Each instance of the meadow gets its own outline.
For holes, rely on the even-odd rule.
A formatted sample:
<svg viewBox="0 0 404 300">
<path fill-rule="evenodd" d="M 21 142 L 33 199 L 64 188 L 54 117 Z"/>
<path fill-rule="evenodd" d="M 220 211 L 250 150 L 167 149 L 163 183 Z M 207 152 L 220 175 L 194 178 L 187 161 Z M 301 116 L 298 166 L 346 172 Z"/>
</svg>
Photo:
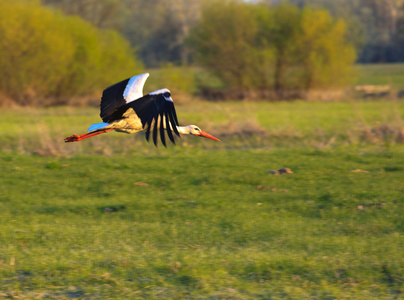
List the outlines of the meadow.
<svg viewBox="0 0 404 300">
<path fill-rule="evenodd" d="M 181 124 L 195 124 L 219 138 L 220 142 L 188 136 L 177 139 L 176 145 L 156 148 L 145 141 L 143 134 L 133 135 L 110 133 L 76 143 L 64 144 L 65 136 L 84 133 L 88 125 L 99 121 L 97 107 L 68 107 L 3 109 L 0 113 L 0 298 L 37 299 L 310 299 L 402 299 L 404 295 L 403 223 L 404 193 L 404 101 L 400 99 L 322 102 L 310 101 L 275 102 L 207 102 L 196 99 L 176 107 Z M 286 167 L 292 170 L 291 174 L 273 175 L 268 171 Z"/>
</svg>

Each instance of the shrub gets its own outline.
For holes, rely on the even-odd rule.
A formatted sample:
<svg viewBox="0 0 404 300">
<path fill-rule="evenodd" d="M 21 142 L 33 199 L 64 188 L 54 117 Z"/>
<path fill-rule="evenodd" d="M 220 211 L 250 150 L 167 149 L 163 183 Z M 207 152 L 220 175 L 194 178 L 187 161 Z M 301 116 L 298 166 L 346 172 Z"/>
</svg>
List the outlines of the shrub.
<svg viewBox="0 0 404 300">
<path fill-rule="evenodd" d="M 127 41 L 115 32 L 98 30 L 90 24 L 77 17 L 67 17 L 48 8 L 42 7 L 38 1 L 32 1 L 24 0 L 20 1 L 0 0 L 0 64 L 0 93 L 15 100 L 20 105 L 34 105 L 43 97 L 68 97 L 92 94 L 97 90 L 140 71 L 142 65 L 136 59 Z"/>
<path fill-rule="evenodd" d="M 313 10 L 305 8 L 301 13 L 300 32 L 300 36 L 296 41 L 298 51 L 295 56 L 298 57 L 299 65 L 303 70 L 300 81 L 305 89 L 308 90 L 312 88 L 332 86 L 340 86 L 346 83 L 352 70 L 352 66 L 356 58 L 354 47 L 347 42 L 346 33 L 346 24 L 342 19 L 334 20 L 326 10 Z"/>
<path fill-rule="evenodd" d="M 258 29 L 257 14 L 257 6 L 236 1 L 209 1 L 202 9 L 202 17 L 199 25 L 195 27 L 189 38 L 189 43 L 196 48 L 198 61 L 202 64 L 215 72 L 227 85 L 231 87 L 235 86 L 241 89 L 251 88 L 260 84 L 253 81 L 257 80 L 255 74 L 258 67 L 260 52 L 255 48 Z"/>
</svg>

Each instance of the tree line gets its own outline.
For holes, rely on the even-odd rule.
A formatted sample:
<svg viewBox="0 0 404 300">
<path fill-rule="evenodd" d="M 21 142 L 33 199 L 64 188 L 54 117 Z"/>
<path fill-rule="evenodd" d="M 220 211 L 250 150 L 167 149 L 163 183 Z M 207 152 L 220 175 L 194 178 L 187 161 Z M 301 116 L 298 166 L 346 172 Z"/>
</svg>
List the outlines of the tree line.
<svg viewBox="0 0 404 300">
<path fill-rule="evenodd" d="M 340 0 L 338 6 L 332 0 L 249 1 L 229 0 L 0 0 L 0 80 L 0 95 L 10 98 L 21 104 L 29 104 L 36 99 L 45 97 L 58 99 L 94 93 L 112 82 L 142 71 L 143 67 L 160 67 L 166 64 L 188 65 L 192 64 L 202 66 L 216 74 L 229 89 L 244 91 L 274 91 L 280 96 L 284 91 L 343 86 L 349 79 L 350 68 L 357 57 L 362 61 L 366 52 L 372 52 L 370 42 L 377 43 L 377 39 L 367 37 L 377 28 L 379 34 L 388 32 L 390 50 L 400 56 L 392 45 L 393 40 L 398 43 L 404 39 L 399 34 L 404 28 L 399 8 L 402 3 L 397 0 Z M 384 8 L 385 14 L 378 9 L 386 1 L 391 4 L 390 8 L 397 8 L 394 21 L 389 15 L 390 10 Z M 363 6 L 369 8 L 366 14 L 361 10 Z M 376 19 L 372 11 L 379 14 Z"/>
<path fill-rule="evenodd" d="M 160 66 L 164 62 L 185 63 L 190 61 L 188 48 L 184 45 L 185 38 L 189 33 L 190 28 L 200 21 L 201 13 L 201 7 L 205 0 L 41 0 L 44 4 L 57 8 L 68 14 L 76 14 L 89 21 L 98 27 L 118 30 L 137 48 L 139 56 L 147 66 Z M 300 8 L 309 7 L 316 9 L 327 9 L 332 17 L 344 19 L 349 29 L 347 36 L 357 49 L 357 60 L 364 63 L 393 62 L 404 61 L 404 0 L 258 0 L 254 1 L 250 0 L 249 3 L 261 3 L 271 6 L 277 5 L 281 2 L 288 2 L 296 5 Z"/>
<path fill-rule="evenodd" d="M 306 8 L 300 9 L 295 5 L 285 2 L 269 7 L 263 4 L 259 5 L 236 1 L 211 1 L 203 6 L 200 23 L 195 27 L 190 36 L 190 43 L 194 48 L 197 54 L 197 60 L 212 70 L 231 88 L 246 91 L 250 90 L 266 92 L 273 89 L 281 98 L 285 92 L 296 90 L 310 90 L 314 88 L 335 87 L 343 86 L 349 78 L 351 68 L 355 59 L 355 48 L 346 37 L 347 30 L 345 22 L 341 19 L 333 19 L 327 10 Z"/>
<path fill-rule="evenodd" d="M 290 0 L 290 2 L 302 7 L 307 6 L 327 8 L 333 16 L 344 18 L 349 24 L 351 32 L 351 38 L 356 44 L 358 52 L 358 61 L 363 63 L 398 62 L 404 62 L 404 0 L 340 0 L 336 1 L 330 0 Z M 263 0 L 267 2 L 272 0 Z"/>
</svg>

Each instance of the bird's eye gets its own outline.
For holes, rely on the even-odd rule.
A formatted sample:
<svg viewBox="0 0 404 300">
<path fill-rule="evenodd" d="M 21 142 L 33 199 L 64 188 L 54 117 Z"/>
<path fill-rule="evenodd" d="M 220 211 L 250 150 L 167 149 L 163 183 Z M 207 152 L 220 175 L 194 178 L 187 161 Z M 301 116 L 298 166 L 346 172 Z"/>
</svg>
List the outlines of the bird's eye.
<svg viewBox="0 0 404 300">
<path fill-rule="evenodd" d="M 172 95 L 168 92 L 166 92 L 162 95 L 165 95 L 163 96 L 167 98 L 171 96 Z"/>
</svg>

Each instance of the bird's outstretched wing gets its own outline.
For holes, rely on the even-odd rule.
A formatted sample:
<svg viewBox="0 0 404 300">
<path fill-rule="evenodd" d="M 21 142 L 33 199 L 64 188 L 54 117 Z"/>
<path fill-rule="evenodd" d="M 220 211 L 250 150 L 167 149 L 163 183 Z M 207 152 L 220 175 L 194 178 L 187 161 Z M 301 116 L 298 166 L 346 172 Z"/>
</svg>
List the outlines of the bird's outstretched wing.
<svg viewBox="0 0 404 300">
<path fill-rule="evenodd" d="M 104 122 L 108 122 L 109 117 L 118 109 L 126 104 L 143 97 L 143 87 L 145 82 L 149 75 L 149 73 L 145 73 L 127 79 L 113 85 L 105 89 L 102 96 L 101 100 L 100 111 L 100 116 Z"/>
<path fill-rule="evenodd" d="M 174 104 L 170 96 L 166 97 L 165 98 L 164 93 L 153 94 L 149 94 L 135 102 L 129 104 L 135 111 L 142 122 L 143 126 L 146 130 L 146 138 L 148 141 L 152 130 L 153 130 L 153 141 L 156 146 L 157 144 L 158 131 L 160 131 L 160 138 L 164 146 L 166 146 L 165 139 L 165 130 L 170 140 L 175 144 L 175 141 L 173 135 L 173 131 L 176 135 L 180 136 L 176 126 L 179 126 Z M 166 93 L 169 95 L 168 89 Z"/>
<path fill-rule="evenodd" d="M 159 132 L 162 145 L 166 146 L 165 131 L 171 141 L 175 144 L 173 132 L 178 136 L 180 136 L 177 128 L 178 122 L 174 104 L 171 98 L 170 93 L 166 88 L 146 95 L 135 101 L 130 102 L 117 109 L 114 113 L 107 117 L 104 121 L 111 122 L 122 118 L 122 117 L 131 107 L 141 121 L 143 127 L 146 132 L 146 138 L 148 141 L 152 132 L 153 141 L 156 146 Z"/>
</svg>

